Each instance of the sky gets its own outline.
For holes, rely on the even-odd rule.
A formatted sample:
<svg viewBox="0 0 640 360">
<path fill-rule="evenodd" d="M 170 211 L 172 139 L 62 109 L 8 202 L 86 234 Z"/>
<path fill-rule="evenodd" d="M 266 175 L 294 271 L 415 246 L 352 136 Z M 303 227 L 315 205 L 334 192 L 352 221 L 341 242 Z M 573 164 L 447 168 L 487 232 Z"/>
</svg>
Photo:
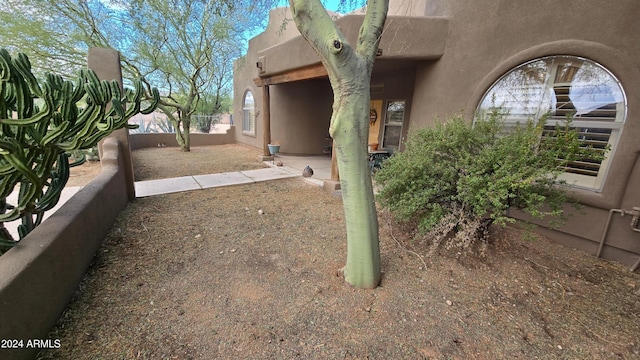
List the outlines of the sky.
<svg viewBox="0 0 640 360">
<path fill-rule="evenodd" d="M 339 6 L 341 0 L 322 0 L 325 7 L 328 11 L 338 12 Z M 104 5 L 110 8 L 115 9 L 122 9 L 118 3 L 112 0 L 98 0 Z M 343 13 L 351 11 L 362 6 L 349 6 L 348 2 L 352 1 L 346 0 L 347 4 L 344 9 L 341 9 Z M 250 39 L 255 36 L 264 31 L 264 28 L 247 35 Z M 284 6 L 289 3 L 283 0 L 279 6 Z M 364 3 L 364 1 L 361 2 Z"/>
<path fill-rule="evenodd" d="M 322 1 L 327 11 L 337 12 L 339 7 L 340 1 L 341 0 L 322 0 Z M 342 14 L 343 13 L 351 11 L 357 8 L 359 8 L 362 6 L 348 6 L 349 0 L 347 0 L 347 4 L 345 9 L 341 9 Z M 251 38 L 257 35 L 263 31 L 264 31 L 264 27 L 263 29 L 257 31 L 249 35 L 248 38 Z M 282 2 L 283 4 L 287 4 L 289 2 Z M 103 1 L 108 1 L 106 0 L 100 0 Z M 285 5 L 281 5 L 279 6 L 283 6 Z"/>
<path fill-rule="evenodd" d="M 331 1 L 326 1 L 325 6 L 326 9 L 332 11 L 337 11 L 339 3 L 339 0 L 329 0 Z"/>
</svg>

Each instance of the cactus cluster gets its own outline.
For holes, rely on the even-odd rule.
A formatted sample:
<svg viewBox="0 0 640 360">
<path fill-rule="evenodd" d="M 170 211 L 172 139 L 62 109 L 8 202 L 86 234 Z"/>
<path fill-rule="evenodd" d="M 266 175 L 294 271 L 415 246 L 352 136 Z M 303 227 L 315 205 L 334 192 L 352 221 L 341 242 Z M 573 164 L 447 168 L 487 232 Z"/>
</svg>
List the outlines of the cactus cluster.
<svg viewBox="0 0 640 360">
<path fill-rule="evenodd" d="M 68 152 L 76 150 L 92 148 L 102 139 L 122 127 L 133 128 L 137 126 L 127 124 L 128 119 L 139 112 L 147 114 L 154 110 L 159 99 L 158 91 L 153 89 L 154 98 L 150 106 L 141 110 L 144 93 L 141 82 L 134 80 L 134 88 L 122 91 L 117 81 L 100 81 L 94 72 L 88 69 L 81 71 L 75 82 L 65 80 L 60 76 L 47 74 L 44 81 L 39 82 L 33 74 L 28 56 L 21 53 L 13 58 L 6 49 L 0 49 L 0 254 L 16 242 L 5 228 L 5 222 L 23 219 L 18 229 L 20 240 L 42 222 L 43 214 L 55 206 L 68 179 L 70 166 L 77 165 L 84 159 L 70 165 Z M 17 204 L 7 204 L 7 196 L 14 191 L 19 191 Z"/>
</svg>

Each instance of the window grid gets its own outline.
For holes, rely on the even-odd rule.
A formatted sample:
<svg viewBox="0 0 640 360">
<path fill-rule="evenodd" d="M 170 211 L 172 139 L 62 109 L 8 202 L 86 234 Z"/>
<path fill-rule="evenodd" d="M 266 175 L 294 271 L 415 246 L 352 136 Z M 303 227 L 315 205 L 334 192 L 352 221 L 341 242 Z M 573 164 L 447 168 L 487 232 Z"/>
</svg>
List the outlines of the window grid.
<svg viewBox="0 0 640 360">
<path fill-rule="evenodd" d="M 610 147 L 603 160 L 584 159 L 568 164 L 562 177 L 571 185 L 598 190 L 602 185 L 626 116 L 626 99 L 620 83 L 612 74 L 599 64 L 583 58 L 568 56 L 552 56 L 531 61 L 517 67 L 500 78 L 487 92 L 479 106 L 479 111 L 486 111 L 497 106 L 509 112 L 504 125 L 512 126 L 518 123 L 548 115 L 545 128 L 549 132 L 558 124 L 562 124 L 567 118 L 572 118 L 572 127 L 577 128 L 584 146 L 590 146 L 603 152 Z"/>
<path fill-rule="evenodd" d="M 383 148 L 395 150 L 399 148 L 401 140 L 402 128 L 404 120 L 405 110 L 405 100 L 389 100 L 387 103 L 383 133 Z"/>
<path fill-rule="evenodd" d="M 242 131 L 247 134 L 254 135 L 255 133 L 255 103 L 253 95 L 251 91 L 247 90 L 244 97 L 243 102 L 243 126 Z"/>
</svg>

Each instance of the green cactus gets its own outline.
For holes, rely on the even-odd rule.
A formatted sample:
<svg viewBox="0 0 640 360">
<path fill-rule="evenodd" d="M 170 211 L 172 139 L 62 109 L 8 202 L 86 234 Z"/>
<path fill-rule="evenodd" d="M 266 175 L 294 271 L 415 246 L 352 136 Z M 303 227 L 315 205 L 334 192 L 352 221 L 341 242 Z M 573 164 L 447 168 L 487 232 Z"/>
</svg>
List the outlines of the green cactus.
<svg viewBox="0 0 640 360">
<path fill-rule="evenodd" d="M 18 231 L 21 239 L 41 223 L 44 213 L 56 205 L 69 177 L 69 167 L 83 162 L 84 158 L 77 159 L 70 165 L 68 152 L 92 148 L 102 139 L 122 127 L 133 128 L 138 126 L 127 124 L 128 119 L 140 112 L 146 114 L 154 110 L 159 100 L 158 89 L 153 89 L 154 100 L 150 106 L 142 110 L 143 89 L 140 81 L 134 81 L 134 90 L 126 89 L 123 94 L 117 81 L 100 81 L 92 70 L 82 70 L 75 82 L 67 81 L 58 75 L 47 74 L 45 81 L 39 82 L 32 73 L 30 61 L 25 54 L 20 53 L 13 59 L 6 49 L 0 49 L 0 254 L 17 243 L 3 226 L 5 222 L 23 219 Z M 7 204 L 7 196 L 19 188 L 18 204 Z"/>
</svg>

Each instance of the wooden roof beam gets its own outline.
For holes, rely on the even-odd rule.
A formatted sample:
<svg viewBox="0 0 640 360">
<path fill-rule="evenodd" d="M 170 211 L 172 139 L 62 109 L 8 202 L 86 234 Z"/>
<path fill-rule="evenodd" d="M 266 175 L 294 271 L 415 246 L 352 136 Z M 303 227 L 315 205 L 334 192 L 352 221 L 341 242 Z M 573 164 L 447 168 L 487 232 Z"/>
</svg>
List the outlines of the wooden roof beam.
<svg viewBox="0 0 640 360">
<path fill-rule="evenodd" d="M 317 64 L 292 70 L 282 73 L 265 77 L 254 78 L 254 83 L 258 86 L 262 87 L 263 86 L 275 85 L 283 83 L 305 80 L 320 78 L 328 76 L 327 70 L 321 62 Z"/>
</svg>

